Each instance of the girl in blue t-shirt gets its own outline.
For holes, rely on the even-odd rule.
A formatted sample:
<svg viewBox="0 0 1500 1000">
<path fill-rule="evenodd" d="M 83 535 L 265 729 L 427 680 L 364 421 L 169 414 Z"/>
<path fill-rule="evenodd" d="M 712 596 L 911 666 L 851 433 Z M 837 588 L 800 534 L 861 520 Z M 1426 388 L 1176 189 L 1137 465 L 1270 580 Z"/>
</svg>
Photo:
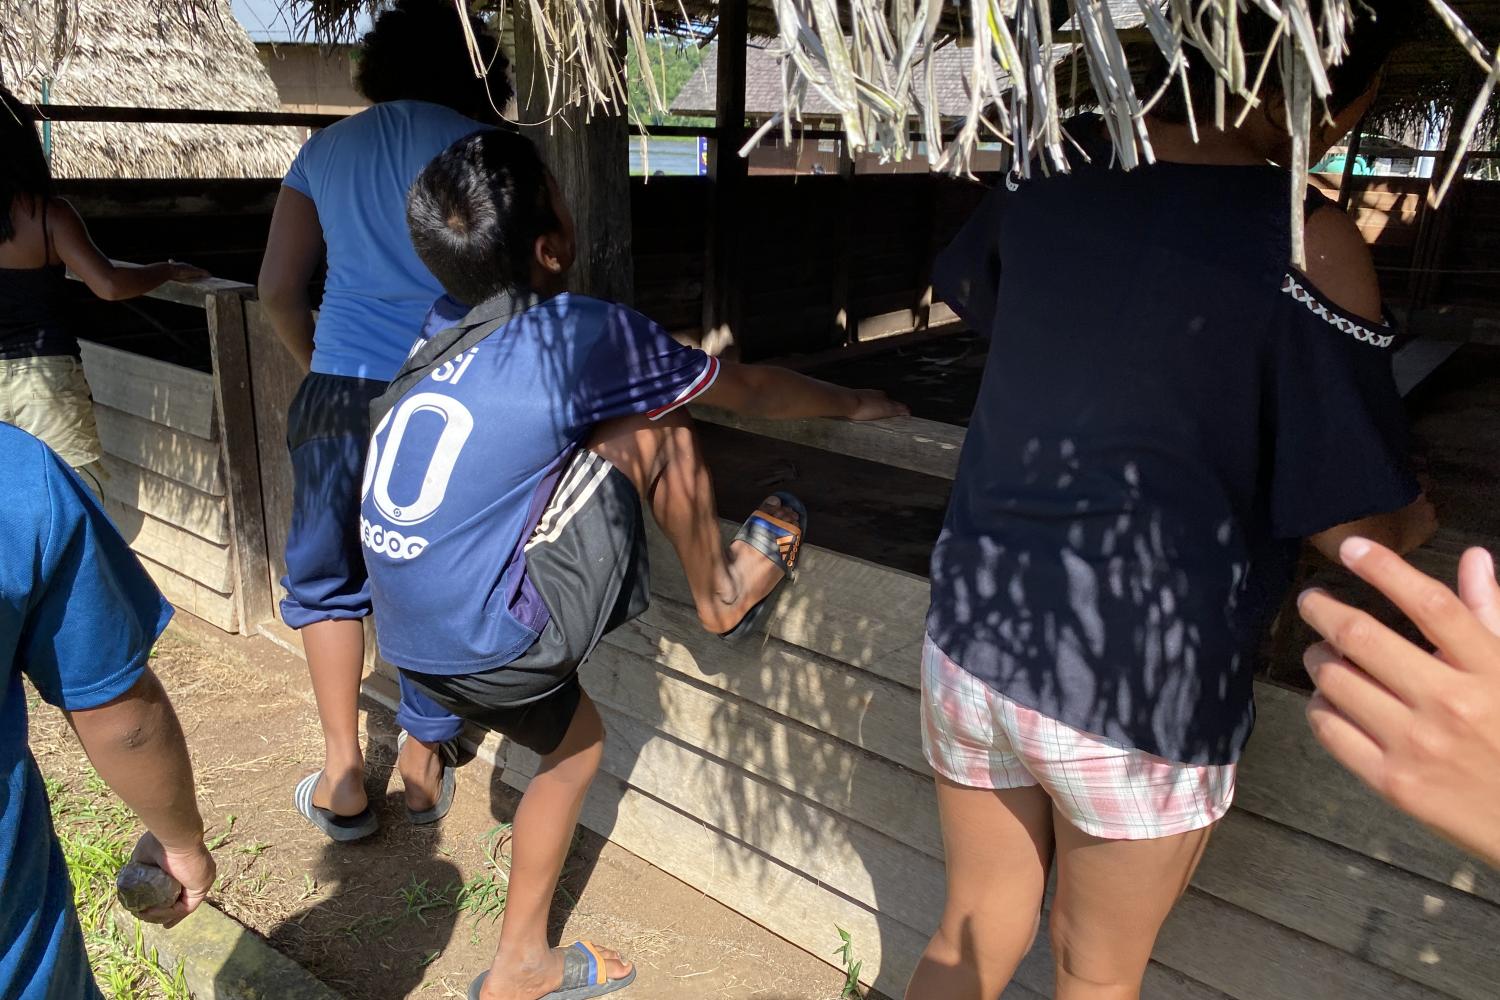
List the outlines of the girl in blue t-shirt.
<svg viewBox="0 0 1500 1000">
<path fill-rule="evenodd" d="M 1097 122 L 1072 129 L 1092 160 L 1070 174 L 998 186 L 938 262 L 934 286 L 973 328 L 994 337 L 931 571 L 932 599 L 923 669 L 924 748 L 937 777 L 948 877 L 946 910 L 909 986 L 908 999 L 993 1000 L 1032 944 L 1050 868 L 1057 866 L 1050 925 L 1058 1000 L 1137 998 L 1157 934 L 1233 797 L 1236 762 L 1253 723 L 1252 676 L 1258 643 L 1288 585 L 1302 539 L 1331 554 L 1352 530 L 1405 551 L 1424 541 L 1434 524 L 1404 457 L 1403 414 L 1390 369 L 1393 332 L 1384 323 L 1372 257 L 1351 219 L 1319 197 L 1309 200 L 1305 270 L 1290 268 L 1289 185 L 1285 101 L 1270 86 L 1239 128 L 1212 129 L 1214 77 L 1193 59 L 1196 142 L 1177 86 L 1146 121 L 1158 163 L 1129 172 L 1114 168 Z M 1314 120 L 1314 162 L 1371 106 L 1381 65 L 1400 36 L 1403 0 L 1361 6 L 1348 57 L 1331 72 L 1330 121 Z M 1274 37 L 1275 24 L 1255 9 L 1240 16 L 1250 65 L 1259 65 Z"/>
<path fill-rule="evenodd" d="M 369 590 L 358 534 L 359 490 L 368 429 L 368 405 L 400 367 L 441 287 L 415 256 L 404 220 L 407 188 L 425 165 L 453 141 L 496 122 L 511 96 L 507 60 L 480 20 L 469 20 L 488 76 L 476 79 L 457 8 L 443 0 L 403 0 L 382 14 L 363 41 L 356 84 L 374 106 L 317 133 L 303 147 L 285 178 L 275 209 L 259 285 L 260 301 L 286 348 L 306 375 L 289 411 L 288 436 L 294 475 L 293 516 L 287 544 L 282 619 L 301 632 L 325 740 L 324 768 L 296 796 L 297 809 L 334 840 L 357 840 L 373 833 L 379 825 L 368 804 L 358 729 L 358 695 L 364 660 L 363 618 L 370 614 Z M 400 706 L 397 723 L 413 738 L 404 741 L 398 761 L 411 820 L 432 823 L 445 814 L 452 795 L 450 742 L 460 733 L 459 719 L 420 697 L 407 697 Z M 309 287 L 326 253 L 327 274 L 316 318 Z"/>
</svg>

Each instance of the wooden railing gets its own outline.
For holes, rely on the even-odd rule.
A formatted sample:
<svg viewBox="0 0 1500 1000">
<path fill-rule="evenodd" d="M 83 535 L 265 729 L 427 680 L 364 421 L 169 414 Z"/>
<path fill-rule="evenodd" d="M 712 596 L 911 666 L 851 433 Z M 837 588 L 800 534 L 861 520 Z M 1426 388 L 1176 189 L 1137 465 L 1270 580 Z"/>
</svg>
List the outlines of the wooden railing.
<svg viewBox="0 0 1500 1000">
<path fill-rule="evenodd" d="M 106 502 L 135 549 L 171 600 L 217 625 L 248 634 L 271 615 L 272 594 L 245 309 L 254 287 L 214 277 L 194 282 L 169 281 L 145 296 L 202 311 L 212 360 L 209 374 L 91 342 L 84 347 L 85 368 L 93 389 L 109 478 L 105 484 Z"/>
</svg>

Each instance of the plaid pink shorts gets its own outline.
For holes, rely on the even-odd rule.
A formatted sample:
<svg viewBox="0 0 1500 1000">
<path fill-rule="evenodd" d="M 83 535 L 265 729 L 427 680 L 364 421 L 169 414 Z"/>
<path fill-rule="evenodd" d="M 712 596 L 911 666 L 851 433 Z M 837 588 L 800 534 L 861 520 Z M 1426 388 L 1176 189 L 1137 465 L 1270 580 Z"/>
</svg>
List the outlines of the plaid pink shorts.
<svg viewBox="0 0 1500 1000">
<path fill-rule="evenodd" d="M 1093 837 L 1117 840 L 1144 840 L 1176 835 L 1209 826 L 1222 817 L 1232 803 L 1236 765 L 1197 766 L 1175 763 L 1066 725 L 1003 696 L 950 660 L 928 637 L 924 645 L 922 679 L 923 742 L 926 758 L 937 773 L 962 786 L 992 789 L 1007 789 L 1040 785 L 1066 820 Z"/>
</svg>

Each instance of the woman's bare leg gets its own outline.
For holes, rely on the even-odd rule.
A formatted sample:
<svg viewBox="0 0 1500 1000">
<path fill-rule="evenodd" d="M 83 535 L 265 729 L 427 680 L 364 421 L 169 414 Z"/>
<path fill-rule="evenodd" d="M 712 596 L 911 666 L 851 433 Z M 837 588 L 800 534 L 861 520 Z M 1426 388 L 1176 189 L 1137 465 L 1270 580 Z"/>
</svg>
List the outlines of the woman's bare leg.
<svg viewBox="0 0 1500 1000">
<path fill-rule="evenodd" d="M 947 898 L 940 925 L 919 962 L 906 993 L 906 1000 L 996 1000 L 1033 942 L 1037 930 L 1052 848 L 1052 802 L 1039 786 L 997 791 L 966 787 L 938 777 L 937 790 L 946 858 Z"/>
<path fill-rule="evenodd" d="M 1143 976 L 1161 926 L 1187 886 L 1207 844 L 1211 827 L 1160 839 L 1134 841 L 1101 839 L 1082 832 L 1058 814 L 1053 822 L 1057 847 L 1058 885 L 1052 907 L 1050 928 L 1056 968 L 1056 1000 L 1138 1000 Z"/>
</svg>

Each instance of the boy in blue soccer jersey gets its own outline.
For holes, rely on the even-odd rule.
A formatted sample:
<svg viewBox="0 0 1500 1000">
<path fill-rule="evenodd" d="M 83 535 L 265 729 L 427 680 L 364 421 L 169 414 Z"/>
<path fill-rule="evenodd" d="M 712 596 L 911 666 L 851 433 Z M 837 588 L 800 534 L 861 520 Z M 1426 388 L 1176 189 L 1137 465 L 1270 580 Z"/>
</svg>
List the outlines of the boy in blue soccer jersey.
<svg viewBox="0 0 1500 1000">
<path fill-rule="evenodd" d="M 555 184 L 528 139 L 498 130 L 461 139 L 427 166 L 412 188 L 407 215 L 417 253 L 448 292 L 429 318 L 427 337 L 373 411 L 374 433 L 365 471 L 361 522 L 381 654 L 400 669 L 402 685 L 537 752 L 543 759 L 515 814 L 507 914 L 492 968 L 472 984 L 469 996 L 486 1000 L 581 1000 L 615 991 L 632 981 L 635 970 L 614 952 L 581 941 L 563 950 L 547 947 L 547 912 L 585 793 L 599 767 L 604 731 L 598 713 L 579 685 L 577 670 L 604 634 L 645 610 L 648 591 L 643 506 L 648 507 L 682 562 L 704 629 L 732 637 L 748 633 L 772 592 L 796 563 L 806 512 L 789 493 L 767 498 L 728 548 L 723 545 L 708 471 L 683 406 L 697 400 L 758 417 L 876 419 L 906 412 L 881 393 L 840 388 L 781 369 L 729 364 L 676 343 L 656 324 L 625 306 L 563 291 L 575 251 L 572 221 Z"/>
<path fill-rule="evenodd" d="M 28 678 L 45 701 L 62 708 L 100 777 L 137 813 L 149 831 L 136 846 L 133 859 L 162 868 L 184 887 L 177 902 L 140 914 L 145 919 L 172 925 L 199 906 L 214 882 L 215 864 L 205 845 L 188 752 L 171 703 L 147 663 L 150 650 L 173 613 L 82 481 L 42 442 L 9 424 L 0 423 L 0 465 L 10 473 L 0 483 L 0 834 L 0 996 L 9 1000 L 98 1000 L 101 996 L 91 974 L 63 853 L 53 831 L 41 774 L 27 746 L 27 709 L 22 677 Z"/>
</svg>

